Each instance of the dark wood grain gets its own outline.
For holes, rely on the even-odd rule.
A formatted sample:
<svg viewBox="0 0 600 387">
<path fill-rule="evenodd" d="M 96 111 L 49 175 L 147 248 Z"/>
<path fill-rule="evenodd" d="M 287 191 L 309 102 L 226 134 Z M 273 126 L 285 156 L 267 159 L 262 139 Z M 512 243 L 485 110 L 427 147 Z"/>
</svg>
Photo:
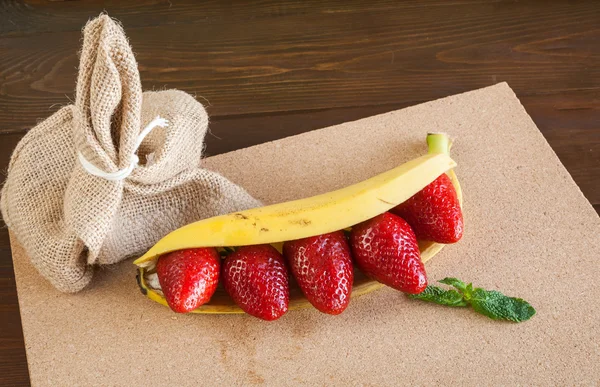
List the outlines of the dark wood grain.
<svg viewBox="0 0 600 387">
<path fill-rule="evenodd" d="M 11 258 L 10 248 L 0 247 L 0 385 L 7 386 L 22 386 L 28 384 L 28 372 L 26 362 L 26 356 L 21 326 L 21 322 L 17 300 L 16 285 Z M 2 240 L 9 235 L 4 228 L 0 232 Z"/>
<path fill-rule="evenodd" d="M 79 46 L 83 23 L 104 10 L 123 22 L 138 60 L 145 89 L 180 88 L 206 102 L 211 118 L 211 133 L 207 137 L 207 155 L 213 155 L 351 120 L 362 118 L 506 80 L 593 206 L 600 214 L 600 7 L 597 2 L 445 0 L 397 2 L 332 1 L 314 2 L 289 1 L 213 2 L 143 0 L 135 2 L 109 1 L 35 1 L 0 1 L 0 171 L 5 172 L 11 151 L 28 129 L 73 99 Z M 7 229 L 0 229 L 0 385 L 27 385 L 28 379 Z"/>
<path fill-rule="evenodd" d="M 567 91 L 592 90 L 599 92 L 600 68 L 592 65 L 597 59 L 594 43 L 600 38 L 600 8 L 592 2 L 583 2 L 576 6 L 561 2 L 548 2 L 543 8 L 531 3 L 434 2 L 424 7 L 383 3 L 371 9 L 355 9 L 335 3 L 322 2 L 306 12 L 288 12 L 286 6 L 272 16 L 239 18 L 245 11 L 223 6 L 220 15 L 200 21 L 135 26 L 127 24 L 126 30 L 136 53 L 145 88 L 178 88 L 202 97 L 211 102 L 211 116 L 221 116 L 397 103 L 412 103 L 429 100 L 507 80 L 519 96 L 556 94 Z M 0 39 L 3 87 L 0 93 L 0 119 L 8 129 L 25 129 L 40 117 L 46 116 L 50 106 L 65 104 L 73 93 L 80 37 L 80 28 L 54 31 L 42 23 L 50 23 L 51 18 L 38 21 L 49 32 L 5 36 Z M 104 9 L 86 2 L 87 19 Z M 149 11 L 140 6 L 138 18 L 144 19 Z M 64 23 L 70 18 L 61 16 L 56 22 Z M 205 9 L 197 9 L 199 16 Z"/>
<path fill-rule="evenodd" d="M 16 290 L 16 285 L 14 273 L 8 231 L 0 216 L 0 386 L 27 386 L 29 381 L 24 342 Z M 19 132 L 18 134 L 0 134 L 0 181 L 4 181 L 10 155 L 12 151 L 22 136 Z"/>
</svg>

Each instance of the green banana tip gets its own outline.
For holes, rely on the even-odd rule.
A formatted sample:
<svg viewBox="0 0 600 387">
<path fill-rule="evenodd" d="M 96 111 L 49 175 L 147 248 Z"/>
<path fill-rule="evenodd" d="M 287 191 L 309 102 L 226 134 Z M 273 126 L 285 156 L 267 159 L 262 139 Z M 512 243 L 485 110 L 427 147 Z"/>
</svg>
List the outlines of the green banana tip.
<svg viewBox="0 0 600 387">
<path fill-rule="evenodd" d="M 449 154 L 453 141 L 447 133 L 441 132 L 431 132 L 427 134 L 426 140 L 428 145 L 428 153 L 442 153 Z"/>
</svg>

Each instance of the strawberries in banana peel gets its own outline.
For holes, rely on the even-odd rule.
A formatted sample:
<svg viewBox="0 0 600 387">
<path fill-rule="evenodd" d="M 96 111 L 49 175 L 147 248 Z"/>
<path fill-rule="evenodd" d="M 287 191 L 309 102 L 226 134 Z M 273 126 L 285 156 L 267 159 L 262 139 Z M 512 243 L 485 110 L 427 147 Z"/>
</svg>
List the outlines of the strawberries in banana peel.
<svg viewBox="0 0 600 387">
<path fill-rule="evenodd" d="M 442 174 L 436 179 L 422 190 L 403 203 L 390 211 L 400 216 L 410 224 L 414 231 L 418 239 L 428 240 L 445 244 L 454 243 L 461 239 L 464 227 L 462 212 L 456 191 L 450 179 L 446 174 Z"/>
<path fill-rule="evenodd" d="M 269 321 L 276 320 L 287 312 L 289 300 L 289 282 L 288 273 L 282 256 L 272 245 L 255 245 L 241 247 L 226 257 L 223 267 L 222 279 L 224 287 L 237 305 L 248 314 Z"/>
<path fill-rule="evenodd" d="M 286 242 L 283 246 L 283 253 L 289 264 L 292 272 L 302 291 L 311 304 L 321 312 L 336 315 L 344 311 L 349 303 L 353 280 L 353 267 L 349 247 L 343 232 L 340 231 Z"/>
<path fill-rule="evenodd" d="M 166 300 L 172 310 L 179 313 L 187 313 L 197 308 L 210 300 L 217 287 L 220 269 L 220 258 L 218 252 L 213 248 L 198 248 L 175 251 L 164 255 L 159 258 L 156 267 L 158 279 Z"/>
<path fill-rule="evenodd" d="M 390 213 L 385 213 L 352 227 L 350 243 L 355 261 L 361 270 L 370 277 L 395 289 L 408 293 L 417 294 L 423 291 L 427 285 L 427 279 L 425 269 L 420 257 L 420 253 L 415 235 L 408 223 L 398 216 Z"/>
</svg>

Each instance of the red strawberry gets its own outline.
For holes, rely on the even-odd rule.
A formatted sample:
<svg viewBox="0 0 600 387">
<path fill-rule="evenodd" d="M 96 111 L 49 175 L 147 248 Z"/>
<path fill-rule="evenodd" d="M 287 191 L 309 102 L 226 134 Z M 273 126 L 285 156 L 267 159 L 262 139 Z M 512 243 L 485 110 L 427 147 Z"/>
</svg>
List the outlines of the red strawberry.
<svg viewBox="0 0 600 387">
<path fill-rule="evenodd" d="M 423 263 L 420 258 L 420 253 L 415 235 L 409 225 L 402 218 L 390 213 L 385 213 L 355 226 L 351 230 L 350 242 L 355 260 L 360 269 L 368 276 L 375 279 L 384 284 L 401 291 L 416 294 L 422 292 L 427 285 L 427 279 Z"/>
<path fill-rule="evenodd" d="M 289 282 L 287 270 L 282 256 L 275 248 L 270 245 L 243 246 L 229 255 L 225 260 L 223 267 L 223 285 L 236 304 L 247 313 L 253 316 L 269 321 L 277 319 L 287 312 L 289 300 Z"/>
<path fill-rule="evenodd" d="M 322 312 L 334 315 L 339 314 L 345 310 L 349 303 L 353 280 L 353 267 L 349 247 L 343 232 L 340 231 L 293 241 L 284 242 L 283 252 L 291 267 L 292 272 L 304 294 L 312 305 Z"/>
<path fill-rule="evenodd" d="M 454 243 L 461 239 L 464 226 L 462 213 L 455 189 L 450 179 L 445 173 L 438 177 L 438 178 L 428 185 L 422 190 L 406 201 L 390 211 L 406 220 L 412 227 L 418 239 L 434 241 L 440 243 Z"/>
<path fill-rule="evenodd" d="M 198 248 L 175 251 L 164 255 L 159 258 L 156 267 L 158 279 L 168 304 L 173 311 L 180 313 L 187 313 L 197 308 L 210 300 L 217 287 L 219 275 L 220 259 L 218 252 L 213 248 Z"/>
</svg>

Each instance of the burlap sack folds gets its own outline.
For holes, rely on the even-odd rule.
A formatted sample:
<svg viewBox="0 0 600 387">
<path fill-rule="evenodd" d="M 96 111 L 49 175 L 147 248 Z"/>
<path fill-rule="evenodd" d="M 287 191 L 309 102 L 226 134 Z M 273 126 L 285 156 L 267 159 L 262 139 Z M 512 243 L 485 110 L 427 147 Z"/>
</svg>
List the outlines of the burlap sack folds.
<svg viewBox="0 0 600 387">
<path fill-rule="evenodd" d="M 193 221 L 229 212 L 255 207 L 261 205 L 244 190 L 217 173 L 201 168 L 201 157 L 209 118 L 202 105 L 186 93 L 176 90 L 143 93 L 136 61 L 121 27 L 105 14 L 86 24 L 74 104 L 64 107 L 28 132 L 16 147 L 11 159 L 0 202 L 3 217 L 9 228 L 26 250 L 37 270 L 59 290 L 65 292 L 77 292 L 90 283 L 95 266 L 115 263 L 144 252 L 168 232 Z M 137 149 L 141 131 L 152 122 L 150 130 Z M 99 177 L 88 171 L 95 168 L 107 176 Z M 90 164 L 84 169 L 85 160 Z"/>
</svg>

